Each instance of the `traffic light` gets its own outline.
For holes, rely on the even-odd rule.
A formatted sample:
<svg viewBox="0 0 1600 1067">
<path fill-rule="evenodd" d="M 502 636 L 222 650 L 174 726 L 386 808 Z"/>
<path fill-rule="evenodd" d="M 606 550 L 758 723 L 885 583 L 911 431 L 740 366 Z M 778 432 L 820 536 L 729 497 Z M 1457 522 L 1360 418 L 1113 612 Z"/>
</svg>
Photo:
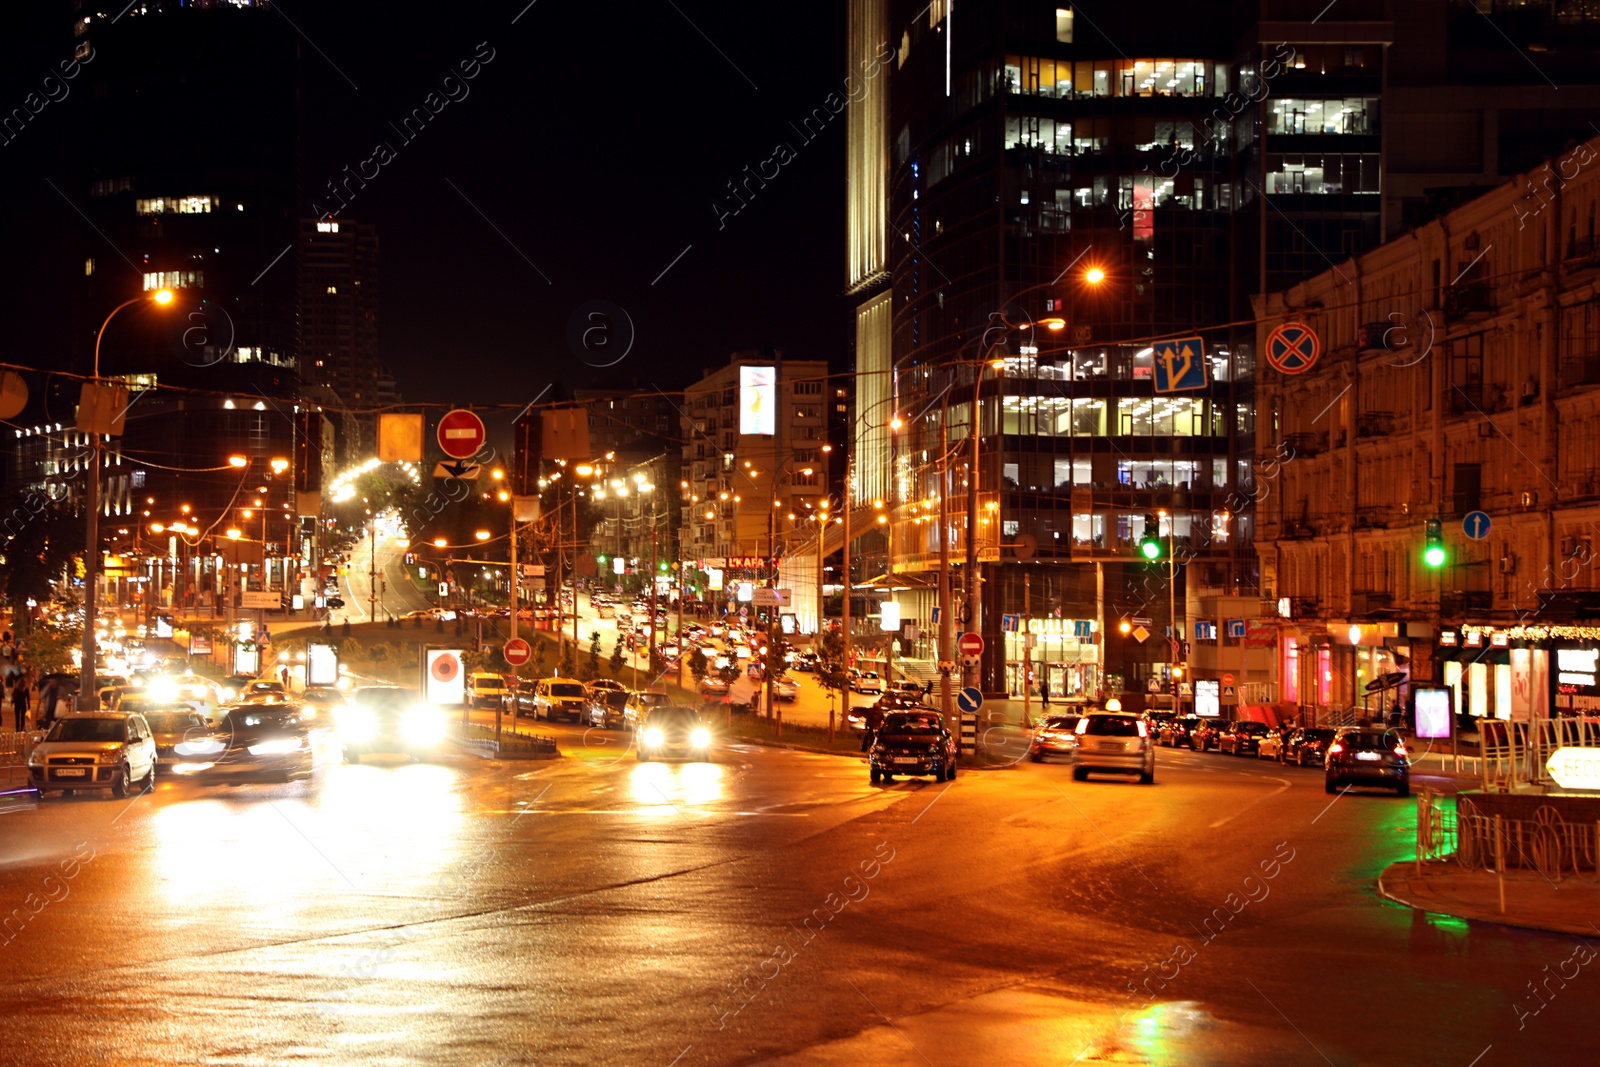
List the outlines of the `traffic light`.
<svg viewBox="0 0 1600 1067">
<path fill-rule="evenodd" d="M 608 556 L 601 554 L 596 557 L 598 565 L 604 566 L 608 561 Z"/>
<path fill-rule="evenodd" d="M 1425 564 L 1430 568 L 1436 569 L 1441 567 L 1447 562 L 1447 553 L 1443 543 L 1442 528 L 1442 521 L 1438 519 L 1428 519 L 1425 524 L 1425 546 L 1423 557 Z"/>
<path fill-rule="evenodd" d="M 1160 559 L 1162 555 L 1162 546 L 1159 537 L 1153 536 L 1146 536 L 1139 544 L 1139 551 L 1142 558 L 1148 561 L 1155 561 Z"/>
</svg>

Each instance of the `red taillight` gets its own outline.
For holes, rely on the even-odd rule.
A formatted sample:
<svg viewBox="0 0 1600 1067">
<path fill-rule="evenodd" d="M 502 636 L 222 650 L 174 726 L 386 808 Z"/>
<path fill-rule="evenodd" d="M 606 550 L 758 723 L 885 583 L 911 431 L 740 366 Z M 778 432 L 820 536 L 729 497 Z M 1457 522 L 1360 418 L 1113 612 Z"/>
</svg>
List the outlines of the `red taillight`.
<svg viewBox="0 0 1600 1067">
<path fill-rule="evenodd" d="M 1404 744 L 1398 744 L 1394 746 L 1393 752 L 1396 756 L 1402 758 L 1406 758 L 1408 754 L 1407 750 Z"/>
<path fill-rule="evenodd" d="M 1329 755 L 1336 755 L 1344 751 L 1342 744 L 1334 743 L 1329 746 L 1327 751 Z"/>
</svg>

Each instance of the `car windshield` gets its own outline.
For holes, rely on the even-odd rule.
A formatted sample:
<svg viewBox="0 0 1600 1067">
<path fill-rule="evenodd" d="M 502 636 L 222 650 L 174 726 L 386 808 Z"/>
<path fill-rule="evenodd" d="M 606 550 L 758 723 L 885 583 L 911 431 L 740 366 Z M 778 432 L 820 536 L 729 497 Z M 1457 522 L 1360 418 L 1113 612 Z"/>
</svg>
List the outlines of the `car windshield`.
<svg viewBox="0 0 1600 1067">
<path fill-rule="evenodd" d="M 636 702 L 642 706 L 651 707 L 664 704 L 668 701 L 666 694 L 658 693 L 636 693 L 635 698 Z"/>
<path fill-rule="evenodd" d="M 1044 725 L 1045 729 L 1075 730 L 1079 717 L 1073 716 L 1051 716 L 1045 720 Z"/>
<path fill-rule="evenodd" d="M 236 733 L 258 733 L 267 731 L 299 729 L 300 724 L 298 708 L 289 705 L 275 704 L 271 705 L 254 705 L 247 707 L 230 709 L 219 723 L 219 728 L 225 731 L 230 730 Z"/>
<path fill-rule="evenodd" d="M 919 714 L 901 713 L 887 715 L 883 728 L 884 734 L 932 734 L 940 732 L 942 728 L 942 722 L 939 715 L 932 713 Z"/>
<path fill-rule="evenodd" d="M 339 702 L 343 699 L 336 690 L 307 689 L 302 693 L 302 698 L 305 702 L 322 704 Z"/>
<path fill-rule="evenodd" d="M 1321 728 L 1308 728 L 1302 731 L 1301 737 L 1303 741 L 1314 741 L 1319 742 L 1329 740 L 1335 735 L 1335 731 L 1331 729 Z"/>
<path fill-rule="evenodd" d="M 146 715 L 148 724 L 153 732 L 168 734 L 182 732 L 205 725 L 205 720 L 198 714 L 191 712 L 158 712 Z"/>
<path fill-rule="evenodd" d="M 45 737 L 45 742 L 120 742 L 125 740 L 125 723 L 120 719 L 85 718 L 59 720 Z"/>
<path fill-rule="evenodd" d="M 1390 750 L 1399 740 L 1398 736 L 1372 731 L 1374 732 L 1353 732 L 1342 735 L 1339 740 L 1348 748 L 1367 750 Z"/>
<path fill-rule="evenodd" d="M 555 697 L 580 698 L 584 697 L 584 690 L 582 685 L 577 683 L 553 683 L 550 687 L 550 694 Z"/>
<path fill-rule="evenodd" d="M 1080 725 L 1080 732 L 1091 735 L 1122 737 L 1139 737 L 1139 720 L 1131 716 L 1115 715 L 1094 715 L 1087 717 L 1085 723 Z"/>
<path fill-rule="evenodd" d="M 250 691 L 255 692 L 281 692 L 283 688 L 282 684 L 278 682 L 257 681 L 252 683 L 249 687 Z"/>
<path fill-rule="evenodd" d="M 680 706 L 668 706 L 655 708 L 645 718 L 646 725 L 660 727 L 683 726 L 697 726 L 701 724 L 700 716 L 692 709 Z"/>
<path fill-rule="evenodd" d="M 628 694 L 624 691 L 602 690 L 599 694 L 604 704 L 613 708 L 624 708 L 628 701 Z"/>
<path fill-rule="evenodd" d="M 1249 721 L 1247 722 L 1241 722 L 1236 724 L 1236 729 L 1241 732 L 1255 734 L 1263 734 L 1267 732 L 1267 728 L 1265 724 L 1259 722 Z"/>
</svg>

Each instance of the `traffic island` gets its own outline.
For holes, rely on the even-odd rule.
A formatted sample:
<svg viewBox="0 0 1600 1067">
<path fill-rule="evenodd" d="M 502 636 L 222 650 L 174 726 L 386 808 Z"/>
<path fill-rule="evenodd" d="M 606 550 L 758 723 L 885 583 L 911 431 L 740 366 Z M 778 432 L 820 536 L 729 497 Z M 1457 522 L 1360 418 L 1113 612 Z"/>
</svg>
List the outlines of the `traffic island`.
<svg viewBox="0 0 1600 1067">
<path fill-rule="evenodd" d="M 519 733 L 504 729 L 497 741 L 493 727 L 470 724 L 457 724 L 452 727 L 452 739 L 468 751 L 486 758 L 513 759 L 552 759 L 561 756 L 555 736 L 539 733 Z"/>
<path fill-rule="evenodd" d="M 1462 919 L 1590 937 L 1600 936 L 1600 881 L 1569 875 L 1559 882 L 1548 879 L 1535 870 L 1512 868 L 1500 875 L 1480 869 L 1471 871 L 1455 864 L 1423 864 L 1420 871 L 1413 860 L 1392 864 L 1377 878 L 1377 890 L 1385 899 L 1420 910 L 1454 916 Z"/>
</svg>

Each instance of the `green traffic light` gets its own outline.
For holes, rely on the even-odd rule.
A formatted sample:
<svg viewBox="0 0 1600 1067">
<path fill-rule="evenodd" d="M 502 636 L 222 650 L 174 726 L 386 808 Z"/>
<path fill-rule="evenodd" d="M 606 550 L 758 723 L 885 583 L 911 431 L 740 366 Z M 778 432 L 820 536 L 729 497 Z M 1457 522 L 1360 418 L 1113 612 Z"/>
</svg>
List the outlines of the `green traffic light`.
<svg viewBox="0 0 1600 1067">
<path fill-rule="evenodd" d="M 607 557 L 604 555 L 597 555 L 597 562 L 602 565 L 607 562 Z"/>
<path fill-rule="evenodd" d="M 1425 551 L 1424 556 L 1424 560 L 1428 567 L 1437 568 L 1443 566 L 1446 560 L 1446 554 L 1444 548 L 1437 545 L 1433 545 L 1428 547 Z"/>
<path fill-rule="evenodd" d="M 1161 548 L 1158 541 L 1152 540 L 1145 540 L 1141 546 L 1141 554 L 1148 560 L 1155 560 L 1159 558 L 1161 553 Z"/>
</svg>

